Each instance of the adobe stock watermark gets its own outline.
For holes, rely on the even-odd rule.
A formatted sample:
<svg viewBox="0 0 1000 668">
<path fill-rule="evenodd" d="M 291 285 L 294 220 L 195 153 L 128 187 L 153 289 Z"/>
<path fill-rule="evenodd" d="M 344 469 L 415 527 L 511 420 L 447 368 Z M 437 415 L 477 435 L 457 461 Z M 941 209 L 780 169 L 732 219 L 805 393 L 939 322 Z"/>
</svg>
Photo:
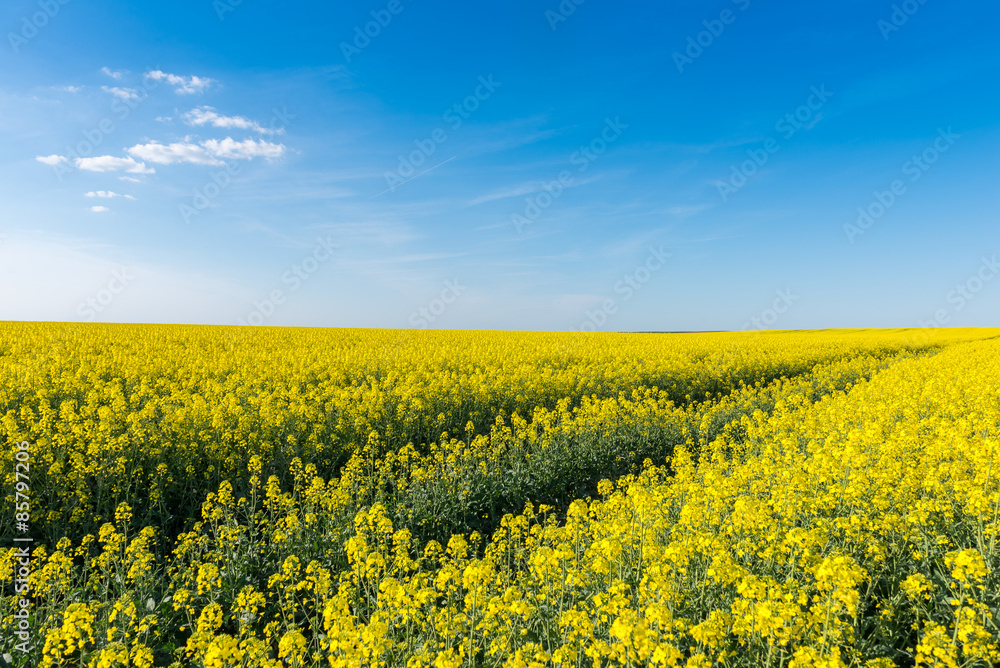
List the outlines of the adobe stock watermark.
<svg viewBox="0 0 1000 668">
<path fill-rule="evenodd" d="M 525 227 L 535 222 L 553 203 L 565 189 L 575 184 L 575 177 L 568 168 L 559 172 L 556 179 L 542 183 L 542 191 L 536 195 L 527 197 L 522 212 L 511 214 L 511 221 L 518 233 L 522 233 Z M 620 117 L 616 116 L 614 120 L 607 118 L 601 132 L 587 144 L 581 146 L 569 156 L 569 163 L 576 167 L 578 173 L 584 173 L 597 158 L 605 153 L 610 145 L 617 140 L 629 125 L 621 122 Z"/>
<path fill-rule="evenodd" d="M 99 314 L 104 312 L 115 300 L 117 296 L 123 293 L 136 278 L 125 266 L 112 271 L 112 277 L 103 288 L 97 291 L 95 295 L 87 298 L 78 305 L 77 314 L 89 322 L 94 321 Z"/>
<path fill-rule="evenodd" d="M 546 10 L 544 16 L 548 22 L 552 31 L 555 31 L 560 23 L 565 22 L 571 15 L 575 13 L 576 9 L 586 1 L 584 0 L 562 0 L 555 10 Z"/>
<path fill-rule="evenodd" d="M 319 270 L 321 266 L 333 258 L 334 252 L 337 247 L 330 236 L 318 238 L 311 254 L 306 257 L 283 273 L 280 280 L 283 285 L 287 286 L 288 292 L 280 288 L 273 289 L 265 297 L 253 301 L 253 309 L 244 317 L 238 317 L 238 325 L 261 326 L 276 313 L 279 307 L 287 302 L 288 293 L 294 293 Z"/>
<path fill-rule="evenodd" d="M 21 48 L 26 45 L 59 14 L 61 8 L 70 2 L 70 0 L 40 0 L 37 4 L 39 11 L 22 17 L 20 29 L 17 33 L 10 31 L 7 36 L 12 49 L 15 54 L 19 53 Z"/>
<path fill-rule="evenodd" d="M 776 297 L 771 306 L 762 310 L 757 316 L 751 317 L 748 321 L 743 324 L 742 330 L 763 330 L 772 326 L 780 320 L 780 316 L 788 312 L 792 305 L 800 299 L 800 297 L 792 293 L 791 289 L 776 290 Z"/>
<path fill-rule="evenodd" d="M 421 328 L 428 328 L 442 315 L 446 312 L 449 306 L 458 300 L 467 287 L 460 284 L 457 278 L 444 281 L 444 287 L 438 296 L 430 301 L 426 306 L 422 306 L 411 314 L 409 318 L 409 324 L 414 327 Z"/>
<path fill-rule="evenodd" d="M 883 37 L 884 41 L 888 41 L 893 33 L 898 32 L 909 20 L 914 15 L 919 11 L 922 6 L 926 4 L 927 0 L 904 0 L 902 3 L 892 5 L 892 11 L 888 19 L 880 19 L 876 25 Z"/>
<path fill-rule="evenodd" d="M 901 179 L 894 179 L 885 191 L 873 190 L 873 200 L 868 204 L 857 208 L 858 216 L 854 223 L 844 223 L 843 229 L 849 243 L 854 244 L 856 238 L 872 228 L 901 197 L 909 191 L 905 181 Z M 962 137 L 950 128 L 938 130 L 938 136 L 920 153 L 914 155 L 901 166 L 902 175 L 909 177 L 909 183 L 915 183 Z"/>
<path fill-rule="evenodd" d="M 437 127 L 429 133 L 426 138 L 414 140 L 415 149 L 404 155 L 400 153 L 396 170 L 383 173 L 388 188 L 379 195 L 392 191 L 397 187 L 429 171 L 417 174 L 417 169 L 424 165 L 436 152 L 441 144 L 448 140 L 449 136 L 444 127 Z M 492 75 L 478 77 L 478 82 L 473 92 L 462 100 L 451 105 L 441 114 L 441 119 L 453 131 L 458 130 L 473 112 L 477 111 L 482 103 L 489 99 L 502 84 L 494 80 Z"/>
<path fill-rule="evenodd" d="M 351 42 L 342 41 L 339 46 L 348 64 L 350 64 L 353 58 L 358 55 L 371 44 L 372 40 L 378 37 L 382 32 L 392 21 L 394 16 L 399 15 L 405 8 L 401 0 L 389 0 L 384 9 L 370 11 L 373 20 L 366 22 L 363 27 L 359 25 L 355 26 L 353 38 Z"/>
<path fill-rule="evenodd" d="M 244 0 L 213 0 L 212 5 L 220 21 L 224 21 L 226 14 L 235 11 L 238 6 L 242 5 Z"/>
<path fill-rule="evenodd" d="M 649 282 L 654 274 L 662 268 L 671 254 L 664 251 L 662 245 L 658 248 L 648 247 L 649 254 L 644 262 L 617 281 L 613 287 L 614 294 L 621 295 L 621 303 L 627 302 Z M 586 319 L 579 326 L 579 331 L 594 332 L 605 325 L 611 317 L 619 311 L 620 305 L 616 298 L 608 298 L 596 309 L 592 310 L 588 309 L 585 313 Z"/>
<path fill-rule="evenodd" d="M 233 178 L 239 175 L 241 170 L 240 164 L 235 161 L 225 163 L 224 168 L 211 172 L 207 181 L 200 186 L 194 187 L 192 197 L 178 204 L 178 211 L 184 223 L 189 224 L 192 218 L 208 208 L 233 182 Z"/>
<path fill-rule="evenodd" d="M 739 192 L 771 157 L 781 149 L 781 143 L 775 137 L 769 137 L 764 142 L 763 148 L 747 149 L 748 160 L 745 160 L 738 165 L 729 165 L 729 179 L 717 182 L 716 187 L 723 202 L 728 202 L 730 196 Z M 812 86 L 809 90 L 809 97 L 793 111 L 782 116 L 774 125 L 775 132 L 781 132 L 781 138 L 787 141 L 803 130 L 811 130 L 819 120 L 819 111 L 834 94 L 826 89 L 826 84 L 822 84 L 818 87 Z"/>
<path fill-rule="evenodd" d="M 994 278 L 1000 273 L 1000 265 L 997 260 L 996 253 L 989 258 L 982 257 L 980 264 L 976 271 L 963 282 L 956 284 L 954 288 L 947 293 L 946 300 L 950 307 L 937 309 L 930 319 L 918 321 L 918 327 L 938 327 L 946 325 L 950 321 L 952 314 L 961 312 L 984 288 Z"/>
<path fill-rule="evenodd" d="M 768 161 L 770 157 L 780 151 L 782 146 L 778 139 L 771 137 L 763 142 L 762 148 L 746 150 L 749 159 L 737 165 L 731 165 L 729 179 L 717 182 L 717 188 L 723 202 L 727 202 L 730 196 L 745 186 L 749 181 Z M 818 87 L 812 86 L 806 101 L 792 112 L 786 114 L 775 123 L 774 128 L 786 142 L 801 131 L 811 129 L 820 119 L 819 111 L 833 95 L 823 84 Z"/>
<path fill-rule="evenodd" d="M 710 48 L 725 31 L 727 26 L 732 25 L 739 15 L 729 7 L 722 10 L 717 18 L 709 19 L 702 22 L 705 29 L 693 35 L 687 36 L 686 47 L 683 52 L 675 51 L 672 56 L 679 73 L 683 73 L 686 67 L 702 56 L 706 49 Z M 731 0 L 741 12 L 749 8 L 752 0 Z"/>
<path fill-rule="evenodd" d="M 60 184 L 64 175 L 73 172 L 69 165 L 75 165 L 83 158 L 90 157 L 117 128 L 144 102 L 150 97 L 150 93 L 160 85 L 159 81 L 145 73 L 138 88 L 114 89 L 116 93 L 109 109 L 115 117 L 105 116 L 93 128 L 81 130 L 84 139 L 73 146 L 66 146 L 64 155 L 52 155 L 39 161 L 51 166 Z"/>
<path fill-rule="evenodd" d="M 12 557 L 14 592 L 14 596 L 11 602 L 16 611 L 12 614 L 13 622 L 11 626 L 14 635 L 20 642 L 13 645 L 13 649 L 27 655 L 31 650 L 31 646 L 35 644 L 32 632 L 32 591 L 30 585 L 33 573 L 30 547 L 20 545 L 33 543 L 34 539 L 27 535 L 31 527 L 31 485 L 30 470 L 32 450 L 28 440 L 9 444 L 13 448 L 14 498 L 14 527 L 20 535 L 13 537 L 14 547 Z M 7 665 L 13 665 L 13 656 L 5 652 L 3 659 Z"/>
</svg>

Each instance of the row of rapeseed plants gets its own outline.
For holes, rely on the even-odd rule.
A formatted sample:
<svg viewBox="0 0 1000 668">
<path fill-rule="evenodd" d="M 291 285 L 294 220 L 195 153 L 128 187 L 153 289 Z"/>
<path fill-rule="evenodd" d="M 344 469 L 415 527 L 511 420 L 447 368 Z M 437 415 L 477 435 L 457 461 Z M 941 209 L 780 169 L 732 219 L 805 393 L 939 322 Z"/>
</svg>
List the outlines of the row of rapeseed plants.
<svg viewBox="0 0 1000 668">
<path fill-rule="evenodd" d="M 19 443 L 30 453 L 30 634 L 18 636 L 25 595 L 16 591 L 20 549 L 0 552 L 0 650 L 17 666 L 518 666 L 988 666 L 1000 664 L 1000 517 L 1000 382 L 1000 330 L 885 330 L 674 335 L 271 329 L 0 323 L 0 463 L 5 483 L 0 537 L 13 544 Z"/>
</svg>

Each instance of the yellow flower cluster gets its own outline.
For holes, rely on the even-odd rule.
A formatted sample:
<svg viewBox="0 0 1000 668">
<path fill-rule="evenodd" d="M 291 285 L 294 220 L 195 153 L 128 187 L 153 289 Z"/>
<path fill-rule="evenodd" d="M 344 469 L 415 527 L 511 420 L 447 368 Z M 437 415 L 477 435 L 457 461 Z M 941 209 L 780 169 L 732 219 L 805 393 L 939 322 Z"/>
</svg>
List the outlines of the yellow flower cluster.
<svg viewBox="0 0 1000 668">
<path fill-rule="evenodd" d="M 789 666 L 984 666 L 1000 664 L 1000 447 L 1000 334 L 997 330 L 796 332 L 671 335 L 280 330 L 0 323 L 8 353 L 0 357 L 0 439 L 32 443 L 32 492 L 42 539 L 32 554 L 33 666 L 395 666 L 417 667 Z M 15 549 L 0 553 L 0 633 L 12 638 L 19 604 L 11 584 L 19 566 Z M 13 472 L 12 453 L 0 456 Z"/>
</svg>

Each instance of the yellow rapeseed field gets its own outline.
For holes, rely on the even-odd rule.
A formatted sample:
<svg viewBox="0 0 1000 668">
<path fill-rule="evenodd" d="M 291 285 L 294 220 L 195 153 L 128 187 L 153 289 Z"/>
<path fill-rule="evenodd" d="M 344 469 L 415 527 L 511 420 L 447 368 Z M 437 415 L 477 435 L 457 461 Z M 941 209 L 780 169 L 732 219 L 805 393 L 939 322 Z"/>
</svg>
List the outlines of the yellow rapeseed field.
<svg viewBox="0 0 1000 668">
<path fill-rule="evenodd" d="M 1000 666 L 1000 329 L 852 330 L 759 333 L 615 334 L 350 330 L 0 323 L 0 460 L 4 481 L 0 563 L 0 651 L 17 666 L 475 667 L 726 666 Z"/>
</svg>

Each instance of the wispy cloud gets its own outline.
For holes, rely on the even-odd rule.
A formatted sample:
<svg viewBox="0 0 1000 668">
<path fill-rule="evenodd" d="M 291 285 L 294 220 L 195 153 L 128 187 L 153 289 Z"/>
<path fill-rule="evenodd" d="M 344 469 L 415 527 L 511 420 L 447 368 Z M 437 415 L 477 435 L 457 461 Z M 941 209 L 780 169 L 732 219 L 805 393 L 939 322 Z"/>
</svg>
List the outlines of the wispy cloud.
<svg viewBox="0 0 1000 668">
<path fill-rule="evenodd" d="M 102 90 L 124 101 L 137 100 L 140 98 L 139 92 L 134 89 L 128 88 L 102 86 Z"/>
<path fill-rule="evenodd" d="M 523 183 L 518 185 L 496 190 L 469 201 L 470 206 L 501 199 L 530 195 L 545 190 L 546 182 L 538 181 Z M 564 189 L 571 189 L 586 185 L 601 179 L 603 174 L 594 174 L 589 177 L 581 179 L 575 179 L 561 186 Z M 495 229 L 507 226 L 511 222 L 507 222 L 491 224 L 476 227 L 477 230 Z"/>
<path fill-rule="evenodd" d="M 133 196 L 125 194 L 121 194 L 111 191 L 100 190 L 98 191 L 93 191 L 85 193 L 85 197 L 106 199 L 121 198 L 132 200 L 136 199 Z"/>
<path fill-rule="evenodd" d="M 528 145 L 548 139 L 559 134 L 559 130 L 553 129 L 527 133 L 513 134 L 492 140 L 487 140 L 476 142 L 472 145 L 470 154 L 479 155 L 504 151 Z"/>
<path fill-rule="evenodd" d="M 109 208 L 105 206 L 97 205 L 96 206 L 92 206 L 90 209 L 91 211 L 97 213 L 101 213 L 108 212 Z"/>
<path fill-rule="evenodd" d="M 462 257 L 468 255 L 468 253 L 427 253 L 423 254 L 413 254 L 384 259 L 382 261 L 388 264 L 399 263 L 404 263 L 432 261 L 451 258 Z"/>
<path fill-rule="evenodd" d="M 41 163 L 51 166 L 54 166 L 68 162 L 64 156 L 54 154 L 47 156 L 36 156 L 36 160 Z"/>
<path fill-rule="evenodd" d="M 320 232 L 329 233 L 338 238 L 345 247 L 358 245 L 382 247 L 399 245 L 413 241 L 419 236 L 410 231 L 410 226 L 405 223 L 397 223 L 376 219 L 359 222 L 333 223 L 316 225 L 314 229 Z"/>
<path fill-rule="evenodd" d="M 76 158 L 75 163 L 77 168 L 87 171 L 105 172 L 112 171 L 124 171 L 132 173 L 149 174 L 154 173 L 155 169 L 146 167 L 144 163 L 138 162 L 131 157 L 124 158 L 107 155 L 103 156 L 82 158 Z"/>
<path fill-rule="evenodd" d="M 250 130 L 262 134 L 284 134 L 284 128 L 273 129 L 264 127 L 255 121 L 242 116 L 227 116 L 221 115 L 211 106 L 201 106 L 185 113 L 182 117 L 188 125 L 197 126 L 209 125 L 217 128 Z"/>
<path fill-rule="evenodd" d="M 496 190 L 476 198 L 469 202 L 470 205 L 476 205 L 495 200 L 531 194 L 542 189 L 542 185 L 536 181 L 515 186 Z"/>
<path fill-rule="evenodd" d="M 122 80 L 124 76 L 124 71 L 114 71 L 106 66 L 101 68 L 101 72 L 107 76 L 113 79 L 118 80 Z"/>
<path fill-rule="evenodd" d="M 202 92 L 213 84 L 215 80 L 205 77 L 192 76 L 186 77 L 163 72 L 159 70 L 146 72 L 146 76 L 156 81 L 164 81 L 173 86 L 176 93 L 181 94 L 193 94 Z"/>
<path fill-rule="evenodd" d="M 714 204 L 700 204 L 698 205 L 682 205 L 666 207 L 665 209 L 655 211 L 652 213 L 664 213 L 679 218 L 686 218 L 714 207 Z"/>
</svg>

